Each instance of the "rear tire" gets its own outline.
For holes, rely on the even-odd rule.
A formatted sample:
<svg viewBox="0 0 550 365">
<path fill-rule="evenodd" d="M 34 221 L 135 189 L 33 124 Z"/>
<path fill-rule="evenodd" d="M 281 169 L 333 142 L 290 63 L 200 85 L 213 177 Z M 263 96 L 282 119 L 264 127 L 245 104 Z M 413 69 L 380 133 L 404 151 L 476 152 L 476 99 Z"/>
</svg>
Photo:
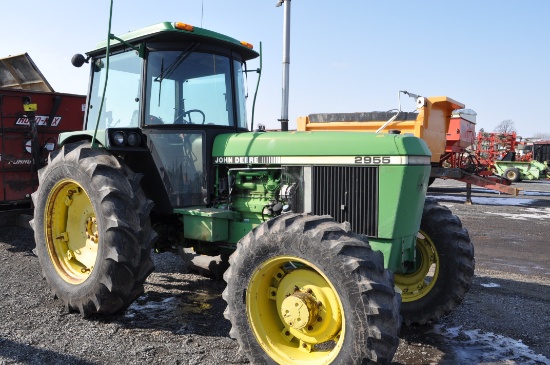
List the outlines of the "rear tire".
<svg viewBox="0 0 550 365">
<path fill-rule="evenodd" d="M 452 311 L 455 307 L 461 303 L 470 288 L 475 269 L 474 247 L 469 237 L 468 232 L 462 225 L 460 219 L 446 207 L 442 206 L 433 198 L 427 198 L 424 207 L 419 235 L 417 239 L 417 270 L 411 273 L 403 274 L 395 274 L 396 285 L 402 290 L 402 298 L 401 313 L 405 325 L 419 324 L 423 325 L 429 322 L 437 321 Z"/>
<path fill-rule="evenodd" d="M 517 182 L 521 181 L 521 174 L 518 168 L 510 167 L 505 170 L 503 175 L 504 175 L 505 178 L 513 182 Z"/>
<path fill-rule="evenodd" d="M 145 196 L 140 186 L 141 175 L 135 174 L 122 162 L 104 150 L 90 148 L 90 143 L 67 144 L 50 155 L 48 165 L 39 171 L 39 188 L 32 196 L 35 207 L 34 219 L 30 221 L 35 233 L 36 249 L 43 273 L 55 296 L 62 300 L 68 310 L 77 310 L 85 317 L 95 313 L 115 313 L 124 310 L 143 293 L 143 283 L 154 268 L 150 255 L 150 248 L 155 235 L 150 226 L 149 213 L 153 205 Z"/>
<path fill-rule="evenodd" d="M 331 217 L 294 214 L 284 214 L 257 227 L 240 241 L 237 249 L 230 258 L 230 265 L 224 276 L 227 283 L 223 296 L 228 305 L 225 315 L 232 323 L 230 335 L 238 340 L 242 352 L 255 364 L 281 363 L 292 364 L 386 364 L 390 363 L 399 343 L 398 334 L 400 326 L 399 297 L 395 292 L 391 272 L 384 270 L 382 253 L 371 250 L 366 238 L 349 231 L 349 225 L 336 223 Z"/>
</svg>

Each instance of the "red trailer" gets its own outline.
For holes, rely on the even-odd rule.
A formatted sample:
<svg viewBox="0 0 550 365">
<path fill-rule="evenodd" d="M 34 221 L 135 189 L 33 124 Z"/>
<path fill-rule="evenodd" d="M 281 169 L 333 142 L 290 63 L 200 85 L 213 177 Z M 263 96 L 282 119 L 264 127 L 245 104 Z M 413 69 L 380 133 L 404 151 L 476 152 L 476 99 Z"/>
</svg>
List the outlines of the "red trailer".
<svg viewBox="0 0 550 365">
<path fill-rule="evenodd" d="M 35 189 L 37 185 L 37 167 L 44 164 L 48 153 L 56 148 L 58 133 L 67 131 L 82 130 L 83 126 L 85 102 L 85 96 L 52 92 L 39 91 L 19 90 L 0 88 L 0 211 L 17 207 L 30 206 L 30 195 Z M 38 149 L 34 155 L 39 161 L 34 160 L 32 147 L 32 132 L 30 120 L 31 114 L 24 111 L 24 105 L 29 103 L 38 105 L 35 116 Z"/>
</svg>

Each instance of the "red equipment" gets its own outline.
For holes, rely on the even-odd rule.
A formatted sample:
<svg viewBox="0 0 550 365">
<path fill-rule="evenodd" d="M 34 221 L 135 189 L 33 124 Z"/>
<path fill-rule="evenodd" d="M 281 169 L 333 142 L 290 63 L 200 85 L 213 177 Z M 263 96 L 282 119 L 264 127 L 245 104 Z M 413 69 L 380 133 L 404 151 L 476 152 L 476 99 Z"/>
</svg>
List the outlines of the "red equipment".
<svg viewBox="0 0 550 365">
<path fill-rule="evenodd" d="M 469 154 L 466 148 L 472 146 L 475 140 L 475 114 L 469 114 L 458 109 L 455 114 L 454 112 L 449 120 L 449 124 L 446 136 L 446 144 L 445 153 L 441 158 L 440 165 L 453 168 L 459 168 L 467 170 L 471 164 L 469 160 Z"/>
<path fill-rule="evenodd" d="M 8 89 L 0 88 L 0 160 L 0 210 L 21 206 L 30 205 L 30 195 L 35 189 L 38 183 L 37 178 L 37 168 L 45 163 L 48 153 L 56 148 L 58 133 L 83 129 L 85 96 L 59 93 Z M 32 151 L 32 144 L 33 131 L 31 125 L 32 112 L 25 112 L 24 104 L 37 104 L 37 109 L 35 113 L 36 133 L 35 143 L 38 147 L 38 151 Z"/>
<path fill-rule="evenodd" d="M 494 168 L 494 162 L 499 160 L 509 152 L 515 152 L 516 148 L 516 132 L 508 133 L 492 133 L 480 132 L 477 137 L 476 148 L 476 157 L 480 164 L 490 169 Z"/>
</svg>

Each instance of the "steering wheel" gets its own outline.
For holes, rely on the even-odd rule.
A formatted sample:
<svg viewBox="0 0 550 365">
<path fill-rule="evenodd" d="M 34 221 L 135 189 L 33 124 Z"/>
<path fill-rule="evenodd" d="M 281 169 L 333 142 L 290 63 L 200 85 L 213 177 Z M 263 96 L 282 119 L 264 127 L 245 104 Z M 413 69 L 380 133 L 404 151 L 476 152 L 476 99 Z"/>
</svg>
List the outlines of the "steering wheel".
<svg viewBox="0 0 550 365">
<path fill-rule="evenodd" d="M 204 112 L 198 109 L 190 109 L 190 110 L 182 112 L 182 113 L 178 115 L 175 119 L 175 124 L 197 124 L 199 123 L 193 123 L 191 117 L 191 113 L 197 113 L 201 114 L 202 118 L 202 123 L 199 124 L 206 124 L 205 123 L 205 116 Z M 183 118 L 187 116 L 188 120 Z"/>
<path fill-rule="evenodd" d="M 147 124 L 154 124 L 156 125 L 160 124 L 164 124 L 164 122 L 159 118 L 153 115 L 149 115 L 146 120 Z"/>
</svg>

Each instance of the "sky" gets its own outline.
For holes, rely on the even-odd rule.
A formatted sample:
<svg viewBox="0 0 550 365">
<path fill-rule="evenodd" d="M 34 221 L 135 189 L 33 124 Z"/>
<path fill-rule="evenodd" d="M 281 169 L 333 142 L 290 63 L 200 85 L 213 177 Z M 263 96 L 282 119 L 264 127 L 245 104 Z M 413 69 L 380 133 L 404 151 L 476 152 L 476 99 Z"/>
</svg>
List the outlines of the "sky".
<svg viewBox="0 0 550 365">
<path fill-rule="evenodd" d="M 477 112 L 477 130 L 492 131 L 503 120 L 513 120 L 518 135 L 527 138 L 541 133 L 550 134 L 549 113 L 541 110 L 550 103 L 550 0 L 464 0 L 458 1 L 354 0 L 327 1 L 293 0 L 291 6 L 289 129 L 296 128 L 296 118 L 314 113 L 384 111 L 398 108 L 398 91 L 405 90 L 423 96 L 448 96 Z M 154 0 L 113 0 L 112 34 L 118 35 L 163 21 L 179 21 L 216 31 L 254 44 L 256 51 L 262 42 L 262 74 L 255 111 L 255 124 L 262 123 L 268 128 L 278 128 L 281 111 L 283 39 L 283 7 L 275 7 L 277 0 Z M 27 52 L 55 90 L 62 93 L 87 94 L 88 69 L 72 67 L 70 60 L 75 53 L 85 53 L 107 37 L 110 0 L 83 1 L 65 0 L 46 1 L 28 0 L 23 7 L 18 1 L 0 0 L 2 19 L 0 23 L 0 58 Z M 415 111 L 414 99 L 401 97 L 402 111 Z M 249 74 L 248 86 L 251 97 L 254 92 L 257 76 Z M 248 69 L 259 68 L 259 60 L 248 62 Z"/>
</svg>

